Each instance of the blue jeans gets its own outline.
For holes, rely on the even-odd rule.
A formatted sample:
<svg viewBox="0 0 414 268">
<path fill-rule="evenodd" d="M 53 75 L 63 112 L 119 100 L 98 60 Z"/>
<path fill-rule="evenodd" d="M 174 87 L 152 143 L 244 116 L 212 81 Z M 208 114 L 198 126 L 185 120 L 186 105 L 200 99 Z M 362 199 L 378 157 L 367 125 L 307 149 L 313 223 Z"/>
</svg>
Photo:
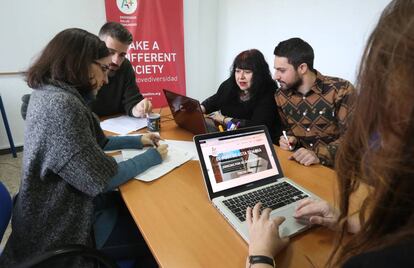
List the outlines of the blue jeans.
<svg viewBox="0 0 414 268">
<path fill-rule="evenodd" d="M 116 205 L 118 212 L 116 223 L 111 233 L 103 246 L 100 250 L 110 257 L 116 260 L 133 259 L 137 261 L 138 267 L 159 267 L 140 232 L 134 220 L 128 210 L 119 192 L 114 190 L 113 192 L 105 193 L 110 195 L 111 205 Z"/>
</svg>

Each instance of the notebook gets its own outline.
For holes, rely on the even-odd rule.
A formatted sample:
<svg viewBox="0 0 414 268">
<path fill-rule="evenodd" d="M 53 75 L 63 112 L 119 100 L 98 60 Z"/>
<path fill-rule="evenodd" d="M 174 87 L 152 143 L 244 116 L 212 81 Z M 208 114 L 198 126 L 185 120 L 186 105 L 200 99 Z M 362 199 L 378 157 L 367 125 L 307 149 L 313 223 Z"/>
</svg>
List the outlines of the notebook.
<svg viewBox="0 0 414 268">
<path fill-rule="evenodd" d="M 244 240 L 249 241 L 247 225 L 245 219 L 245 214 L 247 206 L 253 207 L 258 201 L 262 202 L 263 206 L 272 208 L 271 217 L 284 216 L 286 219 L 279 229 L 281 237 L 292 236 L 308 228 L 310 226 L 293 218 L 294 212 L 298 201 L 308 197 L 320 200 L 317 196 L 284 177 L 266 126 L 256 126 L 232 131 L 220 132 L 208 134 L 196 135 L 194 139 L 208 195 L 212 203 L 241 236 Z"/>
<path fill-rule="evenodd" d="M 206 124 L 200 105 L 199 101 L 183 95 L 164 89 L 163 91 L 175 121 L 178 126 L 196 135 L 211 132 L 211 130 Z"/>
</svg>

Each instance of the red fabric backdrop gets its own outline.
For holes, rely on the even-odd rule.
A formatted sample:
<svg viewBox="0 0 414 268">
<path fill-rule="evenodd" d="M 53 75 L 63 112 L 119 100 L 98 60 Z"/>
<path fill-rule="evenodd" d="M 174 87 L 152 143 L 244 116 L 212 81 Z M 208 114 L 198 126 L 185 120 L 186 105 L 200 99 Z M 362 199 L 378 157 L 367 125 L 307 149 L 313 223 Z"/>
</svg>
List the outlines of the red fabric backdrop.
<svg viewBox="0 0 414 268">
<path fill-rule="evenodd" d="M 112 21 L 121 23 L 133 34 L 133 42 L 129 48 L 127 57 L 131 62 L 135 71 L 138 86 L 145 97 L 150 99 L 155 107 L 160 107 L 168 105 L 167 104 L 161 89 L 165 88 L 186 95 L 185 80 L 184 43 L 183 16 L 183 0 L 105 0 L 106 14 L 107 21 Z"/>
</svg>

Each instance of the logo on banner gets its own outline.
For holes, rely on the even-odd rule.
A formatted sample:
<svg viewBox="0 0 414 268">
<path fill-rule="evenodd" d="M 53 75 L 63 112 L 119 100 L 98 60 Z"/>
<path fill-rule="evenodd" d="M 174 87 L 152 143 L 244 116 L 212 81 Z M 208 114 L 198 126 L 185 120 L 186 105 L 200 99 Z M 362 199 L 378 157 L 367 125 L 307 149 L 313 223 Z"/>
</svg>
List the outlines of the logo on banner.
<svg viewBox="0 0 414 268">
<path fill-rule="evenodd" d="M 183 4 L 184 0 L 105 0 L 106 19 L 109 21 L 117 22 L 128 28 L 133 36 L 133 41 L 128 48 L 128 52 L 126 56 L 130 62 L 135 75 L 135 79 L 139 86 L 141 94 L 152 102 L 154 108 L 159 108 L 168 105 L 163 95 L 162 89 L 167 88 L 177 93 L 184 95 L 186 94 L 184 49 Z M 140 14 L 150 14 L 150 16 L 142 16 L 138 18 Z M 169 17 L 164 15 L 169 13 Z"/>
<path fill-rule="evenodd" d="M 129 14 L 128 15 L 133 13 L 136 11 L 138 4 L 138 0 L 117 0 L 117 6 L 120 11 L 125 14 Z"/>
</svg>

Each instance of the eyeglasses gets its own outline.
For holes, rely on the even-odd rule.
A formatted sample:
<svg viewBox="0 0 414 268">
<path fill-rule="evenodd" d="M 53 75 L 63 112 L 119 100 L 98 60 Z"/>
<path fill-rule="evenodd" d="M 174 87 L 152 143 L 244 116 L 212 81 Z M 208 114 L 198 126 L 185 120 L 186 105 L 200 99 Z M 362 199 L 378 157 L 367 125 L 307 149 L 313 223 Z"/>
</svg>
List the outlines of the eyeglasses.
<svg viewBox="0 0 414 268">
<path fill-rule="evenodd" d="M 107 73 L 110 69 L 109 65 L 103 64 L 96 61 L 94 61 L 92 62 L 100 66 L 102 71 L 105 73 Z"/>
</svg>

